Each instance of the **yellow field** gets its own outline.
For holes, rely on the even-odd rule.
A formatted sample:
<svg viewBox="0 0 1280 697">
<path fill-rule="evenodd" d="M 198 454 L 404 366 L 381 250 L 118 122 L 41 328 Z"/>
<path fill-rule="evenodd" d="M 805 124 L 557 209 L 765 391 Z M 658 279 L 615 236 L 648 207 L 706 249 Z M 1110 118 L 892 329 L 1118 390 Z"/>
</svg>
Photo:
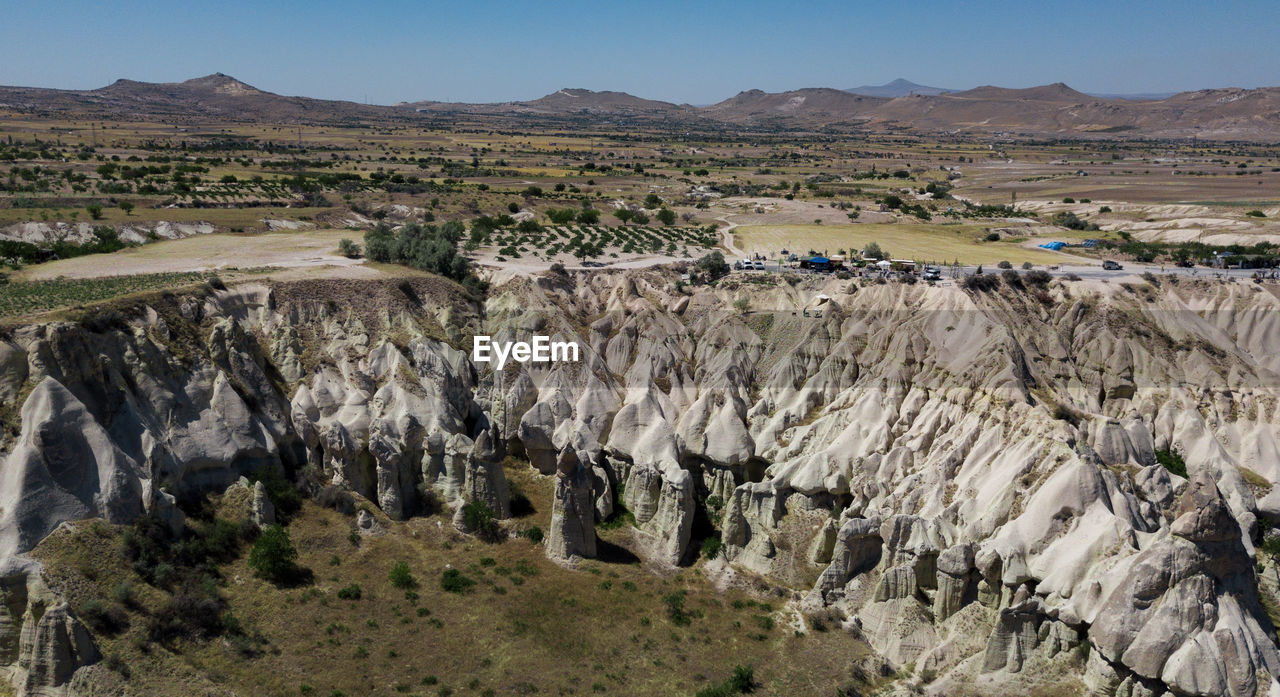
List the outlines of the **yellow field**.
<svg viewBox="0 0 1280 697">
<path fill-rule="evenodd" d="M 842 249 L 861 249 L 872 242 L 877 242 L 890 257 L 944 263 L 957 260 L 962 264 L 988 264 L 1006 260 L 1013 263 L 1056 264 L 1066 260 L 1066 256 L 1043 249 L 1023 247 L 1022 243 L 980 242 L 984 229 L 978 225 L 942 225 L 919 223 L 869 224 L 843 225 L 765 225 L 740 227 L 732 230 L 737 246 L 747 253 L 760 253 L 775 259 L 782 248 L 803 255 L 810 249 L 835 255 Z"/>
<path fill-rule="evenodd" d="M 316 230 L 250 234 L 227 233 L 200 235 L 180 240 L 157 242 L 123 250 L 109 255 L 89 255 L 29 266 L 10 277 L 16 280 L 47 280 L 61 277 L 76 278 L 196 271 L 275 266 L 288 269 L 307 269 L 316 273 L 327 266 L 325 273 L 356 277 L 377 276 L 379 272 L 358 261 L 339 256 L 337 249 L 339 240 L 346 237 L 362 244 L 361 232 L 342 230 Z"/>
</svg>

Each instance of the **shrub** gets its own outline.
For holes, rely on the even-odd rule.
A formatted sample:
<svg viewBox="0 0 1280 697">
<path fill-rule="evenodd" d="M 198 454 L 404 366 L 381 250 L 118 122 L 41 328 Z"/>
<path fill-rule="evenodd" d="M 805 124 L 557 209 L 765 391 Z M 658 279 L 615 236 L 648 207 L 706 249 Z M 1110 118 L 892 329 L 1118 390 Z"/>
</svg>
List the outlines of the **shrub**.
<svg viewBox="0 0 1280 697">
<path fill-rule="evenodd" d="M 111 590 L 112 599 L 117 603 L 125 607 L 135 607 L 137 604 L 137 600 L 133 586 L 129 581 L 123 581 L 114 585 Z"/>
<path fill-rule="evenodd" d="M 124 630 L 128 625 L 128 615 L 120 604 L 107 604 L 95 599 L 88 601 L 80 608 L 79 615 L 91 629 L 101 634 L 114 635 Z"/>
<path fill-rule="evenodd" d="M 463 512 L 465 524 L 469 530 L 482 539 L 488 541 L 497 541 L 500 537 L 500 530 L 495 513 L 484 501 L 469 501 L 464 505 Z"/>
<path fill-rule="evenodd" d="M 400 561 L 393 566 L 389 574 L 389 579 L 394 587 L 401 589 L 408 589 L 416 587 L 417 583 L 411 573 L 407 562 Z"/>
<path fill-rule="evenodd" d="M 964 288 L 968 290 L 986 292 L 993 290 L 1000 285 L 1000 281 L 996 276 L 987 274 L 974 274 L 965 277 L 962 283 Z"/>
<path fill-rule="evenodd" d="M 984 237 L 984 241 L 989 242 L 996 242 L 1000 240 L 1000 235 L 996 232 L 991 232 Z"/>
<path fill-rule="evenodd" d="M 352 515 L 355 511 L 354 498 L 345 490 L 336 486 L 330 485 L 322 488 L 315 496 L 315 500 L 318 505 L 337 511 L 345 515 Z"/>
<path fill-rule="evenodd" d="M 1155 456 L 1158 463 L 1171 473 L 1184 478 L 1188 478 L 1186 464 L 1180 453 L 1175 449 L 1155 450 Z"/>
<path fill-rule="evenodd" d="M 1011 269 L 1002 270 L 1001 276 L 1007 285 L 1012 288 L 1019 289 L 1023 289 L 1023 283 L 1017 272 Z"/>
<path fill-rule="evenodd" d="M 358 600 L 362 598 L 362 587 L 357 583 L 353 583 L 341 589 L 337 592 L 337 598 L 345 600 Z"/>
<path fill-rule="evenodd" d="M 153 641 L 164 642 L 179 638 L 197 639 L 215 636 L 223 632 L 226 603 L 217 593 L 216 587 L 211 577 L 196 581 L 189 581 L 151 618 L 148 633 Z"/>
<path fill-rule="evenodd" d="M 735 695 L 752 693 L 757 685 L 752 667 L 739 665 L 735 667 L 733 675 L 720 684 L 715 686 L 702 689 L 696 693 L 696 697 L 731 697 Z"/>
<path fill-rule="evenodd" d="M 297 553 L 286 530 L 277 524 L 266 528 L 255 542 L 249 558 L 249 565 L 255 570 L 255 574 L 264 579 L 278 584 L 291 580 L 296 576 L 298 570 L 295 564 Z"/>
<path fill-rule="evenodd" d="M 249 478 L 251 483 L 261 482 L 264 486 L 266 493 L 274 508 L 279 520 L 286 522 L 301 508 L 302 498 L 301 494 L 293 484 L 286 479 L 279 467 L 270 465 L 265 465 Z"/>
<path fill-rule="evenodd" d="M 348 258 L 358 258 L 361 253 L 361 249 L 359 245 L 350 239 L 344 238 L 340 240 L 338 245 L 339 253 Z"/>
<path fill-rule="evenodd" d="M 441 584 L 441 588 L 445 591 L 461 595 L 467 593 L 475 584 L 474 580 L 464 575 L 458 569 L 447 569 L 442 573 Z"/>
<path fill-rule="evenodd" d="M 676 626 L 687 626 L 691 624 L 693 619 L 701 615 L 698 611 L 690 611 L 685 608 L 686 594 L 685 590 L 680 590 L 662 596 L 662 601 L 666 605 L 668 617 Z"/>
<path fill-rule="evenodd" d="M 997 265 L 998 268 L 1003 269 L 1012 269 L 1012 263 L 1006 260 L 1001 260 Z"/>
<path fill-rule="evenodd" d="M 720 555 L 722 547 L 722 541 L 720 537 L 713 536 L 705 539 L 702 543 L 700 553 L 703 558 L 710 560 L 714 559 Z"/>
<path fill-rule="evenodd" d="M 1053 412 L 1053 418 L 1068 422 L 1074 426 L 1078 426 L 1080 419 L 1080 415 L 1073 409 L 1066 405 L 1060 403 L 1055 405 Z"/>
<path fill-rule="evenodd" d="M 1052 275 L 1048 272 L 1043 270 L 1031 270 L 1022 275 L 1022 280 L 1028 284 L 1042 287 L 1047 286 L 1052 279 Z"/>
<path fill-rule="evenodd" d="M 544 534 L 541 528 L 536 525 L 524 530 L 519 534 L 531 543 L 535 545 L 540 544 L 544 537 Z"/>
</svg>

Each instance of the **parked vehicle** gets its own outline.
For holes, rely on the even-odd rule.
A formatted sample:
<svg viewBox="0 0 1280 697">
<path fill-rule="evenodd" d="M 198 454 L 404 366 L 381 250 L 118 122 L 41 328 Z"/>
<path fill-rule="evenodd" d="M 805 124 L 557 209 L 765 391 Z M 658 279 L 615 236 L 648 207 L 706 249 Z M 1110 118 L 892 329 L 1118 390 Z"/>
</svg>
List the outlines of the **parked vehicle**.
<svg viewBox="0 0 1280 697">
<path fill-rule="evenodd" d="M 1110 270 L 1114 271 L 1123 269 L 1122 265 L 1114 261 L 1110 260 L 1104 260 L 1103 265 L 1103 270 Z"/>
<path fill-rule="evenodd" d="M 937 281 L 941 280 L 941 273 L 936 267 L 924 267 L 921 278 L 925 281 Z"/>
<path fill-rule="evenodd" d="M 762 271 L 766 270 L 764 262 L 759 260 L 755 260 L 757 261 L 751 262 L 753 270 L 758 270 Z"/>
<path fill-rule="evenodd" d="M 744 267 L 744 263 L 741 259 L 734 262 L 732 269 L 736 271 L 741 271 Z"/>
</svg>

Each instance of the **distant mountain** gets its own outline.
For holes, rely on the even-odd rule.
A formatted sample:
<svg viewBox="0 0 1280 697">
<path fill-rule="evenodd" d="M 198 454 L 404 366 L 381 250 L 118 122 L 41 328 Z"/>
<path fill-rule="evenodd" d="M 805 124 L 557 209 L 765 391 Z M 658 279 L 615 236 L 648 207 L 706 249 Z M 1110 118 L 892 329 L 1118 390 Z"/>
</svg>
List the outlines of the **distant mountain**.
<svg viewBox="0 0 1280 697">
<path fill-rule="evenodd" d="M 1113 94 L 1103 93 L 1092 93 L 1091 91 L 1090 95 L 1097 98 L 1111 100 L 1152 101 L 1162 100 L 1174 96 L 1177 92 L 1143 93 L 1117 93 Z"/>
<path fill-rule="evenodd" d="M 1202 90 L 1149 99 L 1116 99 L 1085 94 L 1061 83 L 1021 89 L 985 86 L 963 91 L 925 94 L 903 79 L 882 87 L 908 90 L 904 96 L 874 96 L 827 88 L 809 88 L 773 93 L 750 89 L 718 103 L 700 107 L 641 98 L 621 92 L 565 88 L 534 100 L 479 104 L 424 101 L 381 106 L 277 95 L 225 75 L 219 73 L 178 83 L 155 83 L 121 80 L 93 91 L 0 86 L 0 109 L 56 118 L 83 116 L 117 119 L 147 119 L 179 124 L 215 121 L 293 124 L 427 124 L 442 128 L 461 121 L 479 121 L 507 126 L 541 123 L 575 126 L 655 124 L 679 128 L 811 130 L 1076 136 L 1185 137 L 1280 140 L 1280 88 Z"/>
<path fill-rule="evenodd" d="M 368 119 L 385 119 L 390 115 L 386 107 L 376 107 L 349 102 L 284 96 L 260 90 L 221 72 L 176 83 L 152 83 L 121 79 L 105 87 L 93 90 L 57 90 L 40 88 L 0 87 L 0 106 L 52 114 L 83 114 L 109 118 L 162 118 L 180 122 L 188 120 L 213 118 L 230 121 L 268 121 L 286 123 L 340 123 Z"/>
<path fill-rule="evenodd" d="M 699 114 L 717 120 L 736 123 L 769 125 L 800 124 L 811 127 L 859 121 L 868 116 L 878 107 L 887 102 L 886 98 L 869 97 L 831 88 L 806 88 L 779 93 L 769 93 L 759 90 L 744 91 L 726 100 L 697 110 Z"/>
<path fill-rule="evenodd" d="M 866 85 L 859 87 L 845 89 L 844 91 L 865 96 L 894 98 L 911 95 L 917 95 L 934 96 L 956 91 L 956 90 L 921 85 L 899 78 L 885 84 L 876 86 Z"/>
<path fill-rule="evenodd" d="M 554 112 L 585 113 L 670 113 L 684 111 L 681 107 L 671 103 L 640 98 L 623 92 L 607 91 L 565 88 L 538 99 L 521 103 L 526 107 L 534 109 L 543 109 Z"/>
</svg>

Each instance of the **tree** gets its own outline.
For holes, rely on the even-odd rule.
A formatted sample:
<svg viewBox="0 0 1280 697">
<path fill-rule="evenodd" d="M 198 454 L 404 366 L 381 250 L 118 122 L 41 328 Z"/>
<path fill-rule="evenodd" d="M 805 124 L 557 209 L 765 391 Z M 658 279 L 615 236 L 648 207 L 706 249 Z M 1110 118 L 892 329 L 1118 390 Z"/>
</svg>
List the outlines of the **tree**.
<svg viewBox="0 0 1280 697">
<path fill-rule="evenodd" d="M 546 211 L 546 215 L 553 225 L 565 225 L 571 223 L 577 216 L 577 211 L 571 208 L 558 209 L 552 208 Z"/>
<path fill-rule="evenodd" d="M 713 251 L 701 258 L 697 263 L 698 268 L 708 275 L 709 280 L 715 280 L 725 275 L 730 271 L 729 266 L 725 261 L 722 253 L 718 251 Z"/>
<path fill-rule="evenodd" d="M 615 217 L 624 224 L 625 224 L 634 218 L 635 214 L 633 211 L 624 207 L 616 209 L 613 213 L 614 218 Z"/>
<path fill-rule="evenodd" d="M 103 207 L 99 204 L 90 204 L 86 206 L 86 210 L 93 220 L 101 220 L 103 216 Z"/>
<path fill-rule="evenodd" d="M 119 203 L 119 208 L 127 215 L 131 215 L 131 214 L 135 207 L 135 204 L 129 201 L 123 201 Z"/>
<path fill-rule="evenodd" d="M 600 215 L 599 211 L 591 208 L 581 210 L 577 215 L 577 223 L 585 225 L 595 225 L 599 223 Z"/>
<path fill-rule="evenodd" d="M 412 575 L 407 562 L 399 561 L 392 568 L 389 574 L 389 579 L 394 587 L 401 589 L 410 589 L 416 586 L 417 582 Z"/>
<path fill-rule="evenodd" d="M 664 207 L 660 209 L 656 215 L 657 219 L 664 225 L 669 226 L 675 222 L 676 218 L 676 214 L 669 208 Z"/>
<path fill-rule="evenodd" d="M 632 217 L 632 221 L 639 225 L 645 225 L 649 223 L 650 219 L 647 214 L 641 211 L 633 213 Z"/>
<path fill-rule="evenodd" d="M 286 530 L 281 525 L 270 525 L 259 535 L 250 554 L 249 563 L 259 577 L 277 584 L 290 580 L 298 573 L 295 564 L 297 553 Z"/>
<path fill-rule="evenodd" d="M 660 197 L 654 193 L 651 193 L 646 196 L 644 203 L 644 207 L 648 209 L 658 208 L 662 205 L 662 201 Z"/>
<path fill-rule="evenodd" d="M 871 241 L 862 251 L 862 256 L 868 258 L 883 259 L 887 257 L 886 253 L 882 249 L 876 241 Z"/>
</svg>

